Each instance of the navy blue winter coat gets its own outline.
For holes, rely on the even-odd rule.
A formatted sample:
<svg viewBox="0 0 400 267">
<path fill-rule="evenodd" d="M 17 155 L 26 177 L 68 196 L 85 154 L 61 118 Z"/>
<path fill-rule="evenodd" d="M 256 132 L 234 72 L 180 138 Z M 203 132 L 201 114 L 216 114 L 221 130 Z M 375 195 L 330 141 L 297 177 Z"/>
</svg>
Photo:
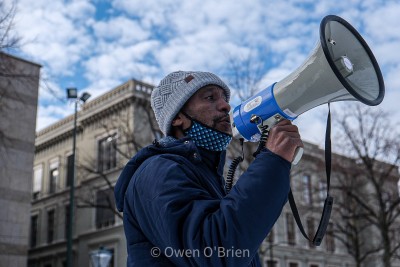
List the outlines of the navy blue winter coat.
<svg viewBox="0 0 400 267">
<path fill-rule="evenodd" d="M 124 228 L 127 241 L 128 258 L 127 265 L 151 267 L 158 266 L 261 266 L 257 252 L 260 245 L 278 218 L 288 198 L 290 163 L 264 148 L 229 193 L 225 193 L 222 173 L 225 159 L 225 152 L 220 153 L 212 152 L 197 148 L 187 137 L 179 140 L 167 138 L 159 143 L 147 147 L 138 152 L 127 164 L 121 174 L 115 187 L 116 207 L 123 212 Z"/>
</svg>

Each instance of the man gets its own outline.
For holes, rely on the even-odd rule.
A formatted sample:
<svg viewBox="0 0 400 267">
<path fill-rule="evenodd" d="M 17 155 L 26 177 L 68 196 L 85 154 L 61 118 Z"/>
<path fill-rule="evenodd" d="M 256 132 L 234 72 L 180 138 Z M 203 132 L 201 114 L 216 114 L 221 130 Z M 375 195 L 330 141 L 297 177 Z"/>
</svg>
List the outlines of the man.
<svg viewBox="0 0 400 267">
<path fill-rule="evenodd" d="M 121 174 L 115 188 L 115 193 L 118 209 L 124 213 L 124 227 L 127 241 L 128 257 L 127 266 L 261 266 L 256 251 L 278 218 L 286 201 L 289 190 L 289 172 L 296 148 L 303 145 L 297 127 L 286 120 L 279 123 L 271 129 L 267 143 L 229 193 L 225 192 L 224 185 L 223 170 L 227 146 L 231 139 L 231 126 L 228 114 L 230 110 L 229 104 L 230 90 L 220 78 L 213 74 L 205 72 L 189 72 L 179 71 L 168 74 L 152 92 L 151 102 L 154 113 L 161 130 L 167 136 L 140 151 L 129 161 Z"/>
</svg>

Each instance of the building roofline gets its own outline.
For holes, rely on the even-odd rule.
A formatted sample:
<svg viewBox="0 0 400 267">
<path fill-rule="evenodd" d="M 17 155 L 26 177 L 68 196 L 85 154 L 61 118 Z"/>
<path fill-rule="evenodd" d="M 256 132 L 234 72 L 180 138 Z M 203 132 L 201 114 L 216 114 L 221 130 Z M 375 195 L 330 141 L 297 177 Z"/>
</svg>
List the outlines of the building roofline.
<svg viewBox="0 0 400 267">
<path fill-rule="evenodd" d="M 105 110 L 113 106 L 122 100 L 130 97 L 134 97 L 140 99 L 149 100 L 153 86 L 143 82 L 131 79 L 109 91 L 85 103 L 80 111 L 78 111 L 78 122 L 84 121 L 96 115 L 101 110 Z M 74 113 L 36 132 L 36 137 L 35 146 L 40 145 L 60 136 L 72 130 L 74 117 Z"/>
<path fill-rule="evenodd" d="M 40 68 L 42 68 L 42 65 L 38 63 L 36 63 L 32 61 L 27 60 L 21 57 L 10 54 L 3 51 L 0 51 L 0 55 L 3 55 L 17 60 L 22 61 L 29 64 L 34 65 Z"/>
</svg>

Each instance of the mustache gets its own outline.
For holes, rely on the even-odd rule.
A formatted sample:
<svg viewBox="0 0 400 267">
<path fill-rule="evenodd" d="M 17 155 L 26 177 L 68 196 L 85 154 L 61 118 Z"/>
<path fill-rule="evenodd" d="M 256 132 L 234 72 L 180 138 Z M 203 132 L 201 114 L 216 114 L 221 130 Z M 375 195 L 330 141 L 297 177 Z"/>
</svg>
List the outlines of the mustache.
<svg viewBox="0 0 400 267">
<path fill-rule="evenodd" d="M 230 118 L 228 113 L 226 114 L 214 117 L 213 120 L 213 127 L 215 127 L 217 123 L 221 122 L 222 121 L 229 121 L 230 123 Z"/>
</svg>

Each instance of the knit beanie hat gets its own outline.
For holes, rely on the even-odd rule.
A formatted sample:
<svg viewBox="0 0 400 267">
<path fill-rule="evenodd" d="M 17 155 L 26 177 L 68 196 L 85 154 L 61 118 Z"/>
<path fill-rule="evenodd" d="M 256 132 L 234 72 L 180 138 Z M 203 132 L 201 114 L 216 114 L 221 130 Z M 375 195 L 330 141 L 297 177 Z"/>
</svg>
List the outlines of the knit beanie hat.
<svg viewBox="0 0 400 267">
<path fill-rule="evenodd" d="M 230 90 L 228 87 L 220 78 L 213 74 L 208 72 L 190 71 L 177 71 L 169 74 L 164 78 L 163 78 L 158 86 L 153 89 L 151 96 L 151 105 L 160 128 L 164 135 L 170 134 L 171 125 L 172 121 L 190 97 L 203 87 L 209 85 L 216 85 L 222 88 L 225 92 L 228 102 L 230 97 Z"/>
</svg>

